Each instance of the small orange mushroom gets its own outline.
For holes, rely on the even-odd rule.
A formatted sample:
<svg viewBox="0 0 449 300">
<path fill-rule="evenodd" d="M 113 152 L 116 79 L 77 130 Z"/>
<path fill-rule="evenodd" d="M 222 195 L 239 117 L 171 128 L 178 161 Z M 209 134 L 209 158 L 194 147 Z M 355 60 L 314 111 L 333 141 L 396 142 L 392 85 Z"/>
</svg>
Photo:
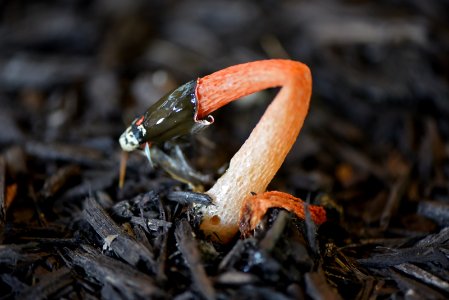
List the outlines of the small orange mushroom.
<svg viewBox="0 0 449 300">
<path fill-rule="evenodd" d="M 301 129 L 308 110 L 312 86 L 311 72 L 307 66 L 299 62 L 288 60 L 274 59 L 252 62 L 233 66 L 204 77 L 197 80 L 196 95 L 198 102 L 198 118 L 202 118 L 230 102 L 245 96 L 264 89 L 275 87 L 282 87 L 248 138 L 231 160 L 227 171 L 206 194 L 210 195 L 214 201 L 214 205 L 202 208 L 203 220 L 200 226 L 202 230 L 211 236 L 217 236 L 220 241 L 225 242 L 231 239 L 238 230 L 239 220 L 245 217 L 242 213 L 242 208 L 253 213 L 249 227 L 253 228 L 269 207 L 281 207 L 293 212 L 304 219 L 303 204 L 301 200 L 285 193 L 273 192 L 264 193 L 268 185 L 282 164 L 296 139 Z M 324 223 L 326 217 L 325 210 L 321 207 L 310 206 L 311 218 L 318 224 Z M 256 193 L 255 197 L 250 195 Z"/>
<path fill-rule="evenodd" d="M 187 83 L 161 99 L 141 117 L 136 119 L 120 138 L 120 144 L 125 151 L 131 151 L 148 142 L 160 142 L 184 134 L 196 131 L 198 127 L 205 126 L 213 121 L 209 114 L 232 101 L 267 88 L 281 87 L 279 92 L 245 142 L 231 160 L 228 170 L 206 193 L 213 199 L 214 205 L 200 208 L 203 218 L 200 228 L 207 234 L 223 242 L 227 242 L 238 232 L 240 222 L 246 224 L 253 229 L 270 207 L 279 207 L 289 210 L 304 219 L 304 204 L 302 200 L 281 192 L 264 192 L 287 156 L 301 129 L 308 110 L 312 87 L 311 73 L 307 66 L 299 62 L 280 59 L 272 59 L 253 62 L 232 66 L 199 79 L 195 82 Z M 315 223 L 320 224 L 326 220 L 326 213 L 322 207 L 309 205 L 309 212 Z"/>
</svg>

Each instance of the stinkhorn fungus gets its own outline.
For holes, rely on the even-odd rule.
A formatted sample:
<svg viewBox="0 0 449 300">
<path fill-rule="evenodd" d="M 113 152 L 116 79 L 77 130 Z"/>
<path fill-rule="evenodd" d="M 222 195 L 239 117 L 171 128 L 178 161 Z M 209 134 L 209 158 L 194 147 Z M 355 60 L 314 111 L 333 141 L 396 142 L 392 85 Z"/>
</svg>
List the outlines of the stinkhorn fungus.
<svg viewBox="0 0 449 300">
<path fill-rule="evenodd" d="M 120 138 L 120 143 L 124 151 L 130 151 L 149 143 L 158 143 L 191 132 L 208 125 L 214 120 L 209 114 L 230 102 L 264 89 L 275 87 L 281 87 L 279 92 L 245 142 L 231 160 L 227 171 L 207 193 L 213 199 L 214 205 L 201 208 L 203 218 L 200 227 L 207 234 L 223 242 L 229 241 L 237 232 L 240 224 L 244 224 L 249 230 L 254 228 L 268 208 L 277 207 L 286 209 L 304 218 L 304 202 L 288 194 L 277 192 L 266 192 L 266 188 L 282 164 L 298 135 L 308 111 L 311 92 L 311 76 L 309 68 L 302 63 L 290 60 L 272 59 L 235 65 L 183 85 L 156 103 L 142 116 L 136 119 Z M 323 207 L 307 205 L 313 221 L 318 224 L 325 222 L 326 216 Z"/>
</svg>

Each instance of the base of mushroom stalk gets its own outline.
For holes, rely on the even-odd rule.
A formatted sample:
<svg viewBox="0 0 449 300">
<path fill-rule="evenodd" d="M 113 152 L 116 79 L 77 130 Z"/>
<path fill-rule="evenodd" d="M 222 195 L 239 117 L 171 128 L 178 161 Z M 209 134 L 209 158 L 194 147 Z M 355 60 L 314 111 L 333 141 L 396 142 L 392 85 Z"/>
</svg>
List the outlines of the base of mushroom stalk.
<svg viewBox="0 0 449 300">
<path fill-rule="evenodd" d="M 324 207 L 306 203 L 302 200 L 287 193 L 276 191 L 268 191 L 263 193 L 251 195 L 242 200 L 242 204 L 236 216 L 235 210 L 230 210 L 226 203 L 218 203 L 205 207 L 198 208 L 202 217 L 200 225 L 200 229 L 204 232 L 206 236 L 215 241 L 222 243 L 226 243 L 230 242 L 239 230 L 243 236 L 249 235 L 251 231 L 255 229 L 270 208 L 279 208 L 284 209 L 305 220 L 309 218 L 318 226 L 326 222 L 326 212 Z M 234 211 L 234 215 L 229 213 Z"/>
<path fill-rule="evenodd" d="M 195 215 L 200 216 L 200 223 L 199 227 L 206 237 L 215 242 L 223 244 L 230 243 L 237 234 L 239 230 L 239 224 L 234 220 L 236 219 L 229 220 L 226 216 L 222 214 L 218 206 L 214 204 L 206 206 L 197 204 L 194 204 L 193 210 Z"/>
<path fill-rule="evenodd" d="M 223 223 L 218 215 L 211 216 L 203 216 L 200 226 L 200 228 L 206 236 L 210 238 L 211 240 L 225 244 L 231 241 L 236 235 L 239 229 L 238 225 L 233 224 L 229 224 Z"/>
</svg>

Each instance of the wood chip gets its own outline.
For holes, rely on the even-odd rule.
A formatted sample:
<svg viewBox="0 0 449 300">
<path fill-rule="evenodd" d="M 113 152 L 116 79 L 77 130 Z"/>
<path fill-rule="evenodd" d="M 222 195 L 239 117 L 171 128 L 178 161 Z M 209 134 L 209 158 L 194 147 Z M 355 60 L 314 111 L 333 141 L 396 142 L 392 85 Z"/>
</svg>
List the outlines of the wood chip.
<svg viewBox="0 0 449 300">
<path fill-rule="evenodd" d="M 308 296 L 315 300 L 321 299 L 338 300 L 342 298 L 335 289 L 330 286 L 327 282 L 326 278 L 322 270 L 317 272 L 310 272 L 305 274 L 306 291 Z"/>
<path fill-rule="evenodd" d="M 46 180 L 40 193 L 41 197 L 48 198 L 54 196 L 64 185 L 69 180 L 73 177 L 80 175 L 80 167 L 76 165 L 69 165 L 59 169 L 52 175 Z"/>
<path fill-rule="evenodd" d="M 210 300 L 215 299 L 215 292 L 211 282 L 206 273 L 203 265 L 201 261 L 201 256 L 191 228 L 187 220 L 183 219 L 177 225 L 175 229 L 175 236 L 177 243 L 178 247 L 182 254 L 188 267 L 189 267 L 195 288 L 200 292 L 203 297 Z"/>
<path fill-rule="evenodd" d="M 392 271 L 391 274 L 392 277 L 397 283 L 405 295 L 412 299 L 446 299 L 446 297 L 440 292 L 427 285 L 422 283 L 418 281 L 405 276 L 396 271 Z"/>
<path fill-rule="evenodd" d="M 204 205 L 208 205 L 212 204 L 212 198 L 208 195 L 207 194 L 188 191 L 170 191 L 167 196 L 167 198 L 171 201 L 173 201 L 182 204 L 189 204 L 196 203 Z"/>
<path fill-rule="evenodd" d="M 146 299 L 158 299 L 163 297 L 164 292 L 155 286 L 155 284 L 151 277 L 136 270 L 136 268 L 119 261 L 98 253 L 94 248 L 84 245 L 83 247 L 86 251 L 77 250 L 75 251 L 68 250 L 67 253 L 70 259 L 70 263 L 83 269 L 87 274 L 100 282 L 107 287 L 113 287 L 122 298 L 131 299 L 139 298 Z"/>
<path fill-rule="evenodd" d="M 445 227 L 449 226 L 449 204 L 441 202 L 433 201 L 420 201 L 418 205 L 418 213 L 428 218 L 433 220 L 441 226 Z"/>
<path fill-rule="evenodd" d="M 444 280 L 433 274 L 413 264 L 408 263 L 404 263 L 396 266 L 394 268 L 423 282 L 427 284 L 431 285 L 444 291 L 449 292 L 449 282 Z"/>
<path fill-rule="evenodd" d="M 154 260 L 153 255 L 146 247 L 127 234 L 115 223 L 98 203 L 93 198 L 89 197 L 85 203 L 85 207 L 83 214 L 84 219 L 88 222 L 104 241 L 105 245 L 112 250 L 120 257 L 130 264 L 137 267 L 139 265 L 143 263 L 148 269 L 154 273 L 156 268 L 156 264 Z"/>
<path fill-rule="evenodd" d="M 370 258 L 358 259 L 358 262 L 363 266 L 374 268 L 383 268 L 391 266 L 394 266 L 405 263 L 424 263 L 435 262 L 437 261 L 445 265 L 449 266 L 449 260 L 435 247 L 427 247 L 423 248 L 417 247 L 410 247 L 412 248 L 396 249 L 393 250 L 389 253 L 374 255 Z"/>
<path fill-rule="evenodd" d="M 51 272 L 40 278 L 38 283 L 27 288 L 22 291 L 18 298 L 23 299 L 49 299 L 55 297 L 57 298 L 56 293 L 63 288 L 72 286 L 74 281 L 72 277 L 70 269 L 63 267 L 56 271 Z"/>
<path fill-rule="evenodd" d="M 32 142 L 28 142 L 26 145 L 26 152 L 30 155 L 44 159 L 62 161 L 81 164 L 81 165 L 94 166 L 106 166 L 111 165 L 104 158 L 102 153 L 94 149 L 90 148 L 83 147 L 78 145 L 58 144 L 48 143 Z"/>
</svg>

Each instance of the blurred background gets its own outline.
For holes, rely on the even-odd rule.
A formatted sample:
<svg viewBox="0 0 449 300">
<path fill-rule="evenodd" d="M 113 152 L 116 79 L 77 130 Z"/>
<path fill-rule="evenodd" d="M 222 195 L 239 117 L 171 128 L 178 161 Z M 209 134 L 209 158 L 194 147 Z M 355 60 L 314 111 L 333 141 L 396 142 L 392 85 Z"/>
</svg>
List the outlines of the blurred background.
<svg viewBox="0 0 449 300">
<path fill-rule="evenodd" d="M 206 1 L 82 0 L 40 1 L 5 0 L 0 3 L 0 151 L 6 166 L 6 189 L 16 184 L 17 190 L 9 199 L 27 206 L 31 190 L 41 190 L 47 177 L 69 163 L 82 165 L 76 181 L 58 193 L 61 199 L 84 199 L 86 193 L 105 192 L 114 202 L 151 189 L 156 183 L 149 181 L 167 174 L 153 170 L 139 155 L 131 155 L 127 185 L 123 191 L 117 191 L 119 152 L 118 137 L 133 119 L 167 92 L 183 83 L 231 65 L 266 58 L 287 58 L 303 62 L 311 68 L 314 82 L 310 113 L 297 143 L 270 188 L 289 192 L 304 199 L 311 195 L 315 202 L 328 205 L 342 230 L 330 236 L 338 245 L 375 237 L 417 238 L 448 226 L 449 204 L 449 1 L 395 0 L 235 1 L 213 0 Z M 275 95 L 276 89 L 262 92 L 231 104 L 214 114 L 216 122 L 186 148 L 189 158 L 198 170 L 218 177 Z M 11 214 L 9 218 L 14 223 L 31 217 Z M 52 214 L 62 214 L 64 200 Z M 330 278 L 338 286 L 339 278 Z"/>
<path fill-rule="evenodd" d="M 311 67 L 314 79 L 313 108 L 320 105 L 332 111 L 334 116 L 356 124 L 360 128 L 373 127 L 375 139 L 393 142 L 392 132 L 384 127 L 402 127 L 407 121 L 405 115 L 447 115 L 449 111 L 448 92 L 448 52 L 447 1 L 406 1 L 396 0 L 374 1 L 268 1 L 64 1 L 1 1 L 0 54 L 1 122 L 9 128 L 0 135 L 0 144 L 31 138 L 45 141 L 75 138 L 85 135 L 117 137 L 123 126 L 169 90 L 184 82 L 230 65 L 253 60 L 269 58 L 290 58 L 304 62 Z M 443 132 L 447 134 L 447 128 L 443 125 Z"/>
</svg>

